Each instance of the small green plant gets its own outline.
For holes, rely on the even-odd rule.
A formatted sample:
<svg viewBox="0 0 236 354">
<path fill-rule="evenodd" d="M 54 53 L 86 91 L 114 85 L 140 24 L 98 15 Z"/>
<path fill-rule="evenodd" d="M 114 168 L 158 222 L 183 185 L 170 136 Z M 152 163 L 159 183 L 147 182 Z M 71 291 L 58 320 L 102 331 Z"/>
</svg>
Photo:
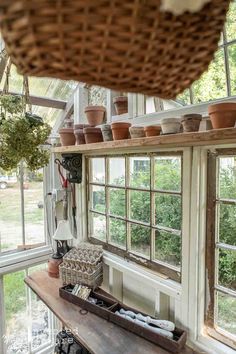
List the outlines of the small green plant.
<svg viewBox="0 0 236 354">
<path fill-rule="evenodd" d="M 43 122 L 42 118 L 33 114 L 26 112 L 25 114 L 25 104 L 21 97 L 10 95 L 2 95 L 0 98 L 0 107 L 1 111 L 0 116 L 0 168 L 8 171 L 16 168 L 19 162 L 23 160 L 31 171 L 39 169 L 45 166 L 49 160 L 49 153 L 42 148 L 42 147 L 49 135 L 51 130 L 50 126 L 46 123 Z"/>
</svg>

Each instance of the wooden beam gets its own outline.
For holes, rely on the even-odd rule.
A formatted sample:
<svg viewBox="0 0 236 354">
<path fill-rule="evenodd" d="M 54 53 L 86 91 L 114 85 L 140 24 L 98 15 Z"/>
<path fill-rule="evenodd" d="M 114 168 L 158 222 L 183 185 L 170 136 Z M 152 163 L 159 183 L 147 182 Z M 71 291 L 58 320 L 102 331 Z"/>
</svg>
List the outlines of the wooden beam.
<svg viewBox="0 0 236 354">
<path fill-rule="evenodd" d="M 139 150 L 145 148 L 149 149 L 153 149 L 165 147 L 170 147 L 177 148 L 175 147 L 194 146 L 211 145 L 231 143 L 236 143 L 236 128 L 228 128 L 226 129 L 217 129 L 208 131 L 200 132 L 196 132 L 175 134 L 158 136 L 154 137 L 130 139 L 90 144 L 71 146 L 66 146 L 53 148 L 51 152 L 60 153 L 64 153 L 68 152 L 75 153 L 82 153 L 86 154 L 91 153 L 119 153 L 119 151 Z"/>
<path fill-rule="evenodd" d="M 42 97 L 38 96 L 30 95 L 29 100 L 30 98 L 30 103 L 33 105 L 46 107 L 58 109 L 63 110 L 66 108 L 67 104 L 67 102 L 66 101 L 50 98 Z M 10 90 L 9 94 L 13 95 L 22 96 L 22 94 L 21 93 L 11 92 Z M 0 95 L 2 92 L 2 90 L 0 90 Z"/>
</svg>

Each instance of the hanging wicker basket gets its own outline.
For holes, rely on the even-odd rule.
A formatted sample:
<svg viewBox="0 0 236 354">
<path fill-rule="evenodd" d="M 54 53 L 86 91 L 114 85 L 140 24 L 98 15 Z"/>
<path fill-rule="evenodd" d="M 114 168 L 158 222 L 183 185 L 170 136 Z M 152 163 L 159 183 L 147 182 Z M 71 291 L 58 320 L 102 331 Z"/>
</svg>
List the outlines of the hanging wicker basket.
<svg viewBox="0 0 236 354">
<path fill-rule="evenodd" d="M 177 16 L 167 12 L 160 11 L 161 0 L 75 0 L 2 0 L 0 6 L 0 26 L 8 53 L 21 74 L 37 76 L 45 76 L 78 81 L 110 88 L 119 91 L 138 92 L 163 98 L 173 98 L 191 85 L 207 68 L 216 50 L 225 19 L 230 0 L 211 0 L 197 13 L 187 13 Z"/>
</svg>

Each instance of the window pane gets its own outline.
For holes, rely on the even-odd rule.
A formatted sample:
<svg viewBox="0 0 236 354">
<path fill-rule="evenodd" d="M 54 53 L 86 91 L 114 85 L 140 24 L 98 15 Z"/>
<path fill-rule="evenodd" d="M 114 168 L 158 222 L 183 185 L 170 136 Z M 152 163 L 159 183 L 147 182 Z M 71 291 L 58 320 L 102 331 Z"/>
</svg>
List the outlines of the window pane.
<svg viewBox="0 0 236 354">
<path fill-rule="evenodd" d="M 94 213 L 90 213 L 91 232 L 91 236 L 100 240 L 105 241 L 106 241 L 106 217 L 102 215 L 99 215 Z"/>
<path fill-rule="evenodd" d="M 235 39 L 236 37 L 236 4 L 235 0 L 233 1 L 231 1 L 228 14 L 227 13 L 226 27 L 227 41 L 230 41 Z"/>
<path fill-rule="evenodd" d="M 26 290 L 24 282 L 25 272 L 23 271 L 14 273 L 8 274 L 3 277 L 4 293 L 4 300 L 6 320 L 6 340 L 7 354 L 18 353 L 26 354 L 29 353 L 28 336 L 28 327 L 29 321 L 27 311 Z"/>
<path fill-rule="evenodd" d="M 105 208 L 106 210 L 105 203 L 105 187 L 91 185 L 92 201 L 92 209 L 97 211 L 105 213 Z"/>
<path fill-rule="evenodd" d="M 44 221 L 44 207 L 45 207 L 44 203 L 43 182 L 43 170 L 33 173 L 27 173 L 25 177 L 24 203 L 25 207 L 25 224 L 26 244 L 36 244 L 45 242 Z"/>
<path fill-rule="evenodd" d="M 21 209 L 20 184 L 19 184 L 16 171 L 11 173 L 8 173 L 0 169 L 0 252 L 2 252 L 16 249 L 18 245 L 22 245 L 22 237 L 21 214 Z"/>
<path fill-rule="evenodd" d="M 159 231 L 158 229 L 155 234 L 155 257 L 156 259 L 167 263 L 176 266 L 180 266 L 181 264 L 181 239 L 179 236 L 163 231 Z"/>
<path fill-rule="evenodd" d="M 141 222 L 150 223 L 150 194 L 149 192 L 135 191 L 131 190 L 130 193 L 130 212 L 130 216 L 132 220 L 136 220 Z"/>
<path fill-rule="evenodd" d="M 236 206 L 227 204 L 220 204 L 219 207 L 219 242 L 228 244 L 236 246 Z"/>
<path fill-rule="evenodd" d="M 62 113 L 62 111 L 58 109 L 46 107 L 38 106 L 32 106 L 32 113 L 38 115 L 43 118 L 44 122 L 46 122 L 52 127 L 53 127 L 59 117 Z"/>
<path fill-rule="evenodd" d="M 234 335 L 236 335 L 236 327 L 235 323 L 236 315 L 236 298 L 228 295 L 217 292 L 217 312 L 218 312 L 216 320 L 216 324 L 221 328 Z"/>
<path fill-rule="evenodd" d="M 124 186 L 125 184 L 125 159 L 123 158 L 109 158 L 109 184 L 120 186 Z"/>
<path fill-rule="evenodd" d="M 146 257 L 150 258 L 150 241 L 151 235 L 150 228 L 139 225 L 131 224 L 131 250 L 135 252 L 137 252 Z"/>
<path fill-rule="evenodd" d="M 130 184 L 132 187 L 141 188 L 150 188 L 150 158 L 144 157 L 131 157 L 130 160 Z"/>
<path fill-rule="evenodd" d="M 126 248 L 126 222 L 124 221 L 113 218 L 110 218 L 109 221 L 109 227 L 111 243 L 113 243 L 119 246 Z"/>
<path fill-rule="evenodd" d="M 189 105 L 190 105 L 191 101 L 190 103 L 190 90 L 188 89 L 187 88 L 184 92 L 177 96 L 176 101 L 180 103 L 180 104 L 184 106 Z"/>
<path fill-rule="evenodd" d="M 227 97 L 226 78 L 225 68 L 224 55 L 223 49 L 219 49 L 215 54 L 215 58 L 211 63 L 207 72 L 204 73 L 198 81 L 195 81 L 192 87 L 193 97 L 193 102 L 194 104 L 202 102 L 206 102 L 215 99 Z"/>
<path fill-rule="evenodd" d="M 231 199 L 236 199 L 236 157 L 221 157 L 223 158 L 219 158 L 219 196 L 220 198 Z"/>
<path fill-rule="evenodd" d="M 155 157 L 155 178 L 154 182 L 155 184 L 155 189 L 162 190 L 182 191 L 181 190 L 181 157 Z"/>
<path fill-rule="evenodd" d="M 110 214 L 120 216 L 125 217 L 126 213 L 126 205 L 125 190 L 121 189 L 109 188 L 109 196 L 110 210 Z"/>
<path fill-rule="evenodd" d="M 92 158 L 91 160 L 90 158 L 91 164 L 91 182 L 101 183 L 105 183 L 105 159 L 103 158 Z"/>
<path fill-rule="evenodd" d="M 231 95 L 235 95 L 236 93 L 236 46 L 235 44 L 228 46 L 228 54 L 229 62 L 230 76 L 231 94 Z M 236 38 L 236 35 L 235 36 Z"/>
<path fill-rule="evenodd" d="M 236 291 L 236 251 L 227 250 L 223 249 L 219 249 L 219 268 L 218 272 L 219 284 L 225 287 L 230 288 Z"/>
<path fill-rule="evenodd" d="M 159 193 L 155 193 L 155 224 L 158 225 L 167 227 L 172 228 L 177 230 L 181 230 L 182 218 L 181 201 L 181 197 L 179 196 L 165 194 Z"/>
</svg>

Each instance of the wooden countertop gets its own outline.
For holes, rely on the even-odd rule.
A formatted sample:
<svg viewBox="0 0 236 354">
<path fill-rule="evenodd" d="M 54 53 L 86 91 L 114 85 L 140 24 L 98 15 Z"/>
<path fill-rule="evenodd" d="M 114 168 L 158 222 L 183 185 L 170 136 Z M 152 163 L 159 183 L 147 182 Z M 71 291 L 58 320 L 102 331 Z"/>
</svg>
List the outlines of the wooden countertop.
<svg viewBox="0 0 236 354">
<path fill-rule="evenodd" d="M 106 320 L 99 317 L 92 313 L 88 313 L 82 316 L 79 312 L 81 308 L 68 302 L 59 296 L 59 288 L 61 285 L 61 280 L 49 277 L 47 271 L 43 270 L 44 271 L 38 271 L 25 278 L 25 282 L 33 291 L 61 321 L 73 333 L 80 343 L 86 347 L 92 354 L 162 354 L 169 354 L 169 352 L 142 338 Z M 187 347 L 179 354 L 196 354 L 198 353 Z"/>
</svg>

